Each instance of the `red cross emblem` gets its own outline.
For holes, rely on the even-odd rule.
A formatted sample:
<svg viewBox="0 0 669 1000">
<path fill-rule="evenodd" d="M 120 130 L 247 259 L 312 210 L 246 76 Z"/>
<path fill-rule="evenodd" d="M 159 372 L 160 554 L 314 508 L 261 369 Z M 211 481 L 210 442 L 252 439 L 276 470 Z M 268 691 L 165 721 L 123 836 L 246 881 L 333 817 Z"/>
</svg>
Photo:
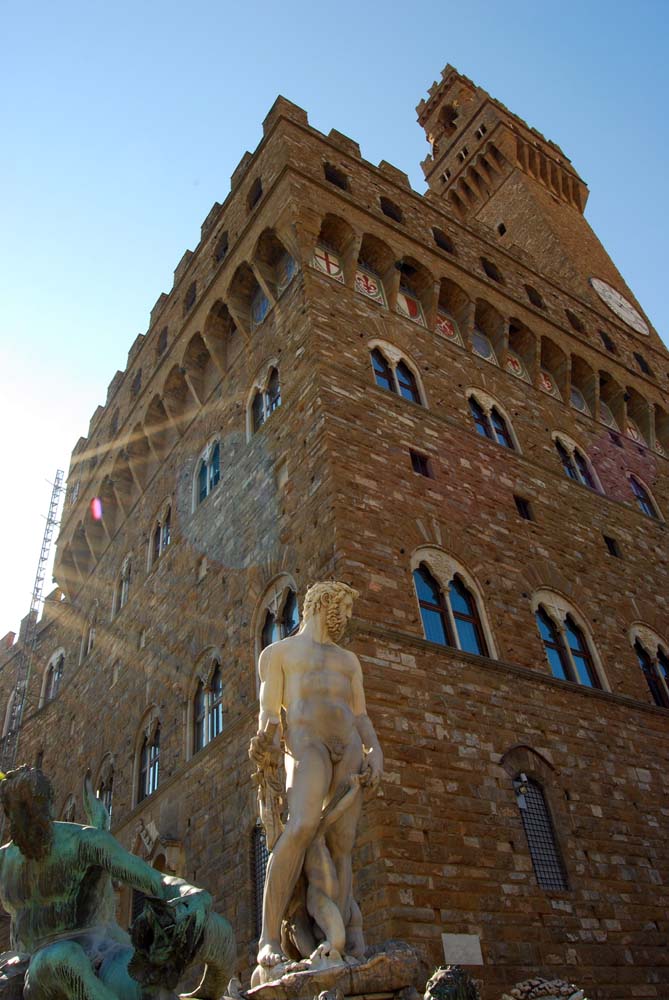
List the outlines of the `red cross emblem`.
<svg viewBox="0 0 669 1000">
<path fill-rule="evenodd" d="M 317 262 L 318 267 L 323 271 L 330 276 L 336 276 L 340 274 L 341 270 L 341 266 L 338 257 L 332 254 L 323 248 L 317 247 L 314 252 L 314 257 Z"/>
</svg>

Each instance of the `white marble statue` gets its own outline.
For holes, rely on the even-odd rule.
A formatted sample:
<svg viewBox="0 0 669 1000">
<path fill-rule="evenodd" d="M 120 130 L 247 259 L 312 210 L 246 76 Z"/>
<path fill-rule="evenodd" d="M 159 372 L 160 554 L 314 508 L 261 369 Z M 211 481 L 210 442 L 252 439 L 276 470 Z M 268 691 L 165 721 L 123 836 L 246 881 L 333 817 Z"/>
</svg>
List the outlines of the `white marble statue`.
<svg viewBox="0 0 669 1000">
<path fill-rule="evenodd" d="M 255 762 L 261 816 L 271 851 L 265 883 L 262 927 L 254 986 L 279 978 L 285 971 L 301 968 L 321 968 L 364 957 L 364 948 L 360 912 L 352 894 L 352 854 L 362 802 L 362 789 L 377 787 L 383 768 L 383 755 L 371 721 L 367 716 L 360 663 L 353 653 L 337 645 L 350 618 L 356 591 L 344 583 L 328 582 L 312 585 L 305 596 L 302 626 L 297 634 L 268 646 L 260 655 L 260 707 L 258 735 L 252 740 L 249 754 Z M 284 745 L 285 789 L 279 775 L 282 736 Z M 280 806 L 284 796 L 288 814 L 284 825 Z"/>
</svg>

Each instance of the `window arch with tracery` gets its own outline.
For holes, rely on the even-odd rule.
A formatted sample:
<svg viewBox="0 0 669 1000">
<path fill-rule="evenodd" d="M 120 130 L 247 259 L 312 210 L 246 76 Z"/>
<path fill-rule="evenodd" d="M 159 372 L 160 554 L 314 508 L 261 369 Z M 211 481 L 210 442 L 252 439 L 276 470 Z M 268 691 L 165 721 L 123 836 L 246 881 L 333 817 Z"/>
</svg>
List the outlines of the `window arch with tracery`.
<svg viewBox="0 0 669 1000">
<path fill-rule="evenodd" d="M 150 539 L 149 568 L 156 564 L 162 555 L 170 545 L 172 536 L 172 528 L 171 524 L 172 516 L 171 502 L 167 502 L 163 507 L 153 524 Z"/>
<path fill-rule="evenodd" d="M 64 650 L 57 650 L 48 661 L 44 676 L 40 701 L 40 706 L 44 705 L 55 699 L 59 692 L 63 676 L 65 663 L 65 655 Z"/>
<path fill-rule="evenodd" d="M 553 440 L 563 471 L 568 478 L 583 485 L 596 492 L 603 492 L 593 468 L 585 454 L 578 446 L 563 435 L 554 435 Z"/>
<path fill-rule="evenodd" d="M 160 771 L 160 745 L 161 729 L 159 720 L 155 717 L 144 731 L 138 754 L 137 781 L 137 803 L 141 802 L 156 791 L 159 785 Z"/>
<path fill-rule="evenodd" d="M 370 357 L 375 383 L 381 388 L 419 405 L 426 405 L 424 393 L 419 379 L 417 367 L 390 344 L 378 342 L 370 345 Z"/>
<path fill-rule="evenodd" d="M 116 616 L 128 602 L 132 576 L 132 558 L 129 554 L 123 561 L 116 585 L 113 605 L 113 615 Z"/>
<path fill-rule="evenodd" d="M 414 560 L 413 579 L 425 637 L 429 641 L 481 656 L 495 656 L 494 647 L 478 590 L 471 578 L 452 558 L 439 549 L 416 553 Z"/>
<path fill-rule="evenodd" d="M 224 692 L 221 660 L 215 655 L 208 658 L 205 672 L 198 675 L 191 703 L 192 721 L 192 734 L 191 753 L 194 754 L 200 751 L 222 732 L 224 721 Z"/>
<path fill-rule="evenodd" d="M 110 818 L 112 814 L 113 786 L 114 780 L 114 766 L 112 756 L 108 756 L 102 765 L 96 788 L 96 795 L 101 801 L 105 807 Z"/>
<path fill-rule="evenodd" d="M 200 456 L 196 468 L 196 473 L 194 483 L 193 509 L 197 508 L 210 494 L 218 484 L 220 480 L 220 443 L 216 440 L 211 442 Z"/>
<path fill-rule="evenodd" d="M 502 411 L 501 406 L 493 399 L 480 391 L 468 393 L 468 403 L 471 416 L 478 434 L 495 442 L 510 450 L 519 450 L 514 437 L 509 419 Z"/>
<path fill-rule="evenodd" d="M 638 507 L 643 514 L 656 520 L 660 520 L 660 517 L 657 506 L 651 496 L 650 492 L 636 476 L 631 475 L 629 478 L 630 487 Z"/>
<path fill-rule="evenodd" d="M 637 624 L 630 630 L 630 638 L 638 663 L 647 685 L 654 704 L 663 708 L 669 708 L 669 644 L 650 628 L 642 624 Z"/>
<path fill-rule="evenodd" d="M 278 368 L 271 364 L 263 380 L 255 385 L 250 399 L 248 421 L 249 434 L 255 434 L 269 418 L 273 412 L 281 406 L 281 388 Z"/>
<path fill-rule="evenodd" d="M 559 679 L 597 689 L 609 689 L 597 652 L 583 620 L 578 613 L 561 595 L 541 590 L 535 597 L 533 603 L 537 629 L 553 676 Z"/>
</svg>

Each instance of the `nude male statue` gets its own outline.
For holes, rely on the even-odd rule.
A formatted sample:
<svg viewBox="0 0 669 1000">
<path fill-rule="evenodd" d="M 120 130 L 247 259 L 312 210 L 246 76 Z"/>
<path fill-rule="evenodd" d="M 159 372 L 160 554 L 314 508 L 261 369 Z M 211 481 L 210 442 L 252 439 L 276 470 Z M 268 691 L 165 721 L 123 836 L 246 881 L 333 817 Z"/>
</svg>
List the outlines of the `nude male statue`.
<svg viewBox="0 0 669 1000">
<path fill-rule="evenodd" d="M 361 667 L 356 655 L 337 645 L 350 618 L 356 592 L 344 583 L 331 582 L 314 584 L 305 595 L 303 623 L 298 633 L 264 648 L 259 660 L 260 686 L 259 729 L 249 751 L 262 773 L 279 751 L 280 735 L 284 738 L 288 818 L 274 845 L 267 868 L 263 905 L 263 917 L 255 982 L 267 981 L 289 958 L 282 946 L 282 926 L 299 878 L 306 880 L 305 904 L 327 949 L 362 957 L 364 949 L 358 909 L 352 895 L 351 857 L 361 808 L 360 786 L 377 787 L 383 768 L 383 754 L 366 708 Z M 285 728 L 282 735 L 281 712 L 285 710 Z"/>
<path fill-rule="evenodd" d="M 165 876 L 123 848 L 106 829 L 52 820 L 52 785 L 42 771 L 24 766 L 10 772 L 0 783 L 0 799 L 10 825 L 11 840 L 0 848 L 0 902 L 11 918 L 11 946 L 15 955 L 4 954 L 0 972 L 0 996 L 16 996 L 31 1000 L 137 1000 L 149 994 L 128 972 L 134 953 L 129 937 L 116 922 L 111 905 L 111 878 L 155 898 L 155 903 L 169 910 L 168 933 L 162 938 L 163 954 L 170 934 L 186 949 L 185 962 L 215 958 L 216 984 L 206 974 L 194 996 L 217 999 L 234 967 L 234 936 L 228 922 L 211 911 L 211 896 L 175 877 Z"/>
</svg>

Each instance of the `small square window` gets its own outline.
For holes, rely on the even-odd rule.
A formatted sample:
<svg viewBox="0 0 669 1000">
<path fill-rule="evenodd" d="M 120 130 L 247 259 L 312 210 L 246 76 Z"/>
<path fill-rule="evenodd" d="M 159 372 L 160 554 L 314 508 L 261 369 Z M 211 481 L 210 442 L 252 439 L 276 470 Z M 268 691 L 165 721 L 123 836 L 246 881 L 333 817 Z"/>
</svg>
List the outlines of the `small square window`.
<svg viewBox="0 0 669 1000">
<path fill-rule="evenodd" d="M 498 224 L 497 229 L 498 233 L 501 237 L 505 235 L 507 230 L 505 224 L 502 222 Z"/>
<path fill-rule="evenodd" d="M 610 536 L 604 534 L 603 537 L 605 543 L 609 554 L 617 558 L 622 558 L 620 547 L 616 539 Z"/>
<path fill-rule="evenodd" d="M 340 169 L 329 163 L 324 163 L 324 173 L 325 179 L 334 185 L 345 191 L 349 190 L 348 178 L 346 174 Z"/>
<path fill-rule="evenodd" d="M 639 368 L 642 373 L 651 377 L 653 377 L 653 372 L 650 366 L 646 360 L 643 355 L 638 352 L 634 351 L 633 354 Z"/>
<path fill-rule="evenodd" d="M 617 354 L 617 350 L 613 340 L 608 333 L 602 330 L 598 330 L 599 335 L 603 345 L 607 351 L 613 354 Z"/>
<path fill-rule="evenodd" d="M 432 231 L 435 244 L 441 249 L 451 254 L 455 254 L 455 248 L 453 243 L 449 237 L 441 229 L 434 227 Z"/>
<path fill-rule="evenodd" d="M 403 216 L 400 208 L 394 202 L 387 198 L 382 196 L 380 199 L 380 206 L 383 213 L 388 217 L 399 223 L 403 222 Z"/>
<path fill-rule="evenodd" d="M 168 327 L 166 326 L 161 329 L 159 334 L 157 342 L 156 351 L 157 357 L 163 354 L 167 347 L 168 339 Z"/>
<path fill-rule="evenodd" d="M 217 263 L 222 261 L 227 254 L 229 246 L 229 235 L 227 231 L 224 231 L 218 239 L 215 246 L 214 254 L 214 258 Z"/>
<path fill-rule="evenodd" d="M 255 207 L 262 197 L 262 183 L 260 178 L 256 178 L 250 188 L 247 197 L 247 207 L 250 212 Z"/>
<path fill-rule="evenodd" d="M 535 520 L 530 503 L 527 499 L 518 495 L 514 495 L 514 500 L 520 517 L 531 522 Z"/>
<path fill-rule="evenodd" d="M 410 455 L 413 471 L 425 477 L 432 478 L 432 474 L 430 462 L 427 456 L 423 454 L 410 449 Z"/>
</svg>

